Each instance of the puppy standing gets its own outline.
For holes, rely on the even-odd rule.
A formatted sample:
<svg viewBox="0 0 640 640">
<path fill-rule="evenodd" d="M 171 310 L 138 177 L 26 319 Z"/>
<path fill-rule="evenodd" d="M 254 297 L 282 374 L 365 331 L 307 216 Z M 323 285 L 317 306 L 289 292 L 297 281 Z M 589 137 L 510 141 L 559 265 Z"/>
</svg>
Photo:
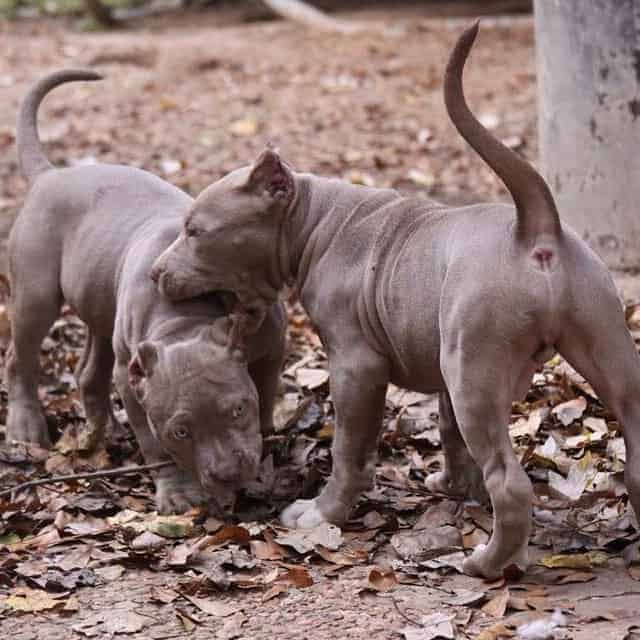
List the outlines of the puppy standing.
<svg viewBox="0 0 640 640">
<path fill-rule="evenodd" d="M 494 510 L 494 532 L 487 547 L 478 547 L 463 565 L 467 573 L 493 578 L 513 563 L 526 567 L 532 503 L 532 485 L 513 452 L 507 428 L 512 400 L 524 396 L 536 368 L 557 350 L 586 377 L 623 426 L 627 450 L 626 483 L 635 513 L 640 514 L 640 362 L 613 283 L 603 263 L 573 231 L 562 227 L 551 193 L 539 173 L 489 134 L 468 109 L 462 90 L 462 70 L 477 33 L 477 25 L 462 35 L 449 61 L 444 87 L 448 113 L 462 135 L 506 183 L 516 205 L 486 204 L 454 208 L 401 196 L 394 191 L 361 187 L 291 171 L 272 150 L 264 152 L 253 166 L 236 170 L 205 190 L 188 209 L 183 232 L 156 262 L 153 273 L 162 292 L 176 299 L 217 288 L 234 290 L 247 308 L 270 304 L 284 284 L 293 281 L 329 355 L 332 394 L 337 417 L 332 476 L 317 499 L 297 501 L 282 514 L 287 526 L 310 527 L 324 521 L 343 522 L 360 494 L 372 484 L 388 381 L 421 392 L 440 392 L 440 426 L 446 461 L 443 472 L 428 477 L 428 487 L 449 493 L 488 490 Z"/>
<path fill-rule="evenodd" d="M 34 85 L 21 107 L 17 132 L 19 162 L 30 183 L 30 192 L 9 237 L 12 341 L 6 372 L 9 394 L 7 439 L 49 446 L 49 436 L 37 397 L 40 344 L 65 299 L 88 326 L 87 348 L 76 373 L 87 418 L 90 446 L 100 442 L 110 417 L 110 383 L 115 362 L 115 382 L 147 463 L 165 458 L 168 451 L 183 470 L 163 469 L 156 478 L 156 500 L 160 511 L 182 511 L 211 497 L 227 501 L 231 490 L 256 475 L 262 450 L 261 430 L 271 430 L 273 405 L 283 353 L 285 319 L 280 304 L 271 306 L 260 329 L 246 349 L 219 301 L 212 297 L 173 303 L 159 295 L 149 277 L 152 261 L 177 237 L 181 224 L 181 213 L 193 200 L 181 190 L 146 172 L 125 166 L 101 164 L 58 169 L 52 167 L 41 150 L 36 123 L 38 106 L 47 92 L 63 82 L 101 78 L 92 71 L 71 70 L 54 73 Z"/>
</svg>

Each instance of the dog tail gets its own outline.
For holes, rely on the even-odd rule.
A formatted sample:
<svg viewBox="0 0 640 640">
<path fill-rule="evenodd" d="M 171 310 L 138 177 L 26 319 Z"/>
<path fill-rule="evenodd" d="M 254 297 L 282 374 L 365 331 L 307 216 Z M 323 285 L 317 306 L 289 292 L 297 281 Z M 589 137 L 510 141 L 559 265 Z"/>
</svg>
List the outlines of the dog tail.
<svg viewBox="0 0 640 640">
<path fill-rule="evenodd" d="M 41 79 L 32 86 L 21 105 L 18 118 L 16 138 L 18 151 L 18 158 L 21 170 L 24 176 L 31 182 L 41 173 L 51 168 L 51 164 L 45 155 L 39 137 L 37 123 L 37 114 L 40 104 L 46 95 L 54 88 L 64 83 L 76 81 L 92 81 L 102 79 L 102 75 L 94 71 L 82 69 L 69 69 L 55 72 Z"/>
<path fill-rule="evenodd" d="M 513 198 L 517 212 L 517 230 L 519 238 L 528 245 L 534 243 L 539 236 L 559 237 L 561 233 L 561 223 L 551 191 L 542 176 L 526 161 L 495 138 L 477 119 L 470 110 L 465 99 L 462 83 L 462 74 L 465 63 L 476 38 L 479 28 L 478 21 L 460 36 L 450 56 L 445 75 L 444 88 L 445 102 L 448 114 L 460 134 L 494 171 L 502 180 Z"/>
</svg>

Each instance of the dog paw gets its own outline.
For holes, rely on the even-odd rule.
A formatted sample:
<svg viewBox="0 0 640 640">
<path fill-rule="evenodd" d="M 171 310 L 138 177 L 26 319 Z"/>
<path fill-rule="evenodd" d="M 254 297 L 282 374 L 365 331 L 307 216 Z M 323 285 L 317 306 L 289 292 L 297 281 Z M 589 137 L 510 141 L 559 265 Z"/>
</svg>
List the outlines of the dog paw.
<svg viewBox="0 0 640 640">
<path fill-rule="evenodd" d="M 309 529 L 330 521 L 322 514 L 317 504 L 316 500 L 297 500 L 283 511 L 280 518 L 283 525 L 288 528 L 293 529 Z"/>
<path fill-rule="evenodd" d="M 40 409 L 30 409 L 22 407 L 10 407 L 7 419 L 6 434 L 6 439 L 7 443 L 18 443 L 33 444 L 45 449 L 51 449 L 51 443 L 47 423 Z"/>
<path fill-rule="evenodd" d="M 515 553 L 505 559 L 500 559 L 495 558 L 495 554 L 491 554 L 487 545 L 479 544 L 474 550 L 472 554 L 463 562 L 462 568 L 464 573 L 470 576 L 483 578 L 488 580 L 492 580 L 502 578 L 506 569 L 515 565 L 519 571 L 524 572 L 527 568 L 529 563 L 528 558 L 528 550 L 526 545 L 522 547 Z"/>
<path fill-rule="evenodd" d="M 189 479 L 171 478 L 159 478 L 156 482 L 156 490 L 155 499 L 157 511 L 162 514 L 183 513 L 194 507 L 204 506 L 209 502 L 210 498 L 198 483 Z"/>
</svg>

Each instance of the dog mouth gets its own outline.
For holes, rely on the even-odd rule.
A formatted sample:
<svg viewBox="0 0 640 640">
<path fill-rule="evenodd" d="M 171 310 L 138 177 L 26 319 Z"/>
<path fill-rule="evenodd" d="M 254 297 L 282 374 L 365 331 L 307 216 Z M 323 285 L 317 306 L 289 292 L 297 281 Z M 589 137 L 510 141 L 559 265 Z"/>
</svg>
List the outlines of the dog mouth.
<svg viewBox="0 0 640 640">
<path fill-rule="evenodd" d="M 216 289 L 195 278 L 185 279 L 173 277 L 169 272 L 165 272 L 155 275 L 154 279 L 157 283 L 157 287 L 160 293 L 167 298 L 174 301 L 178 301 L 195 298 L 199 296 L 208 294 Z"/>
</svg>

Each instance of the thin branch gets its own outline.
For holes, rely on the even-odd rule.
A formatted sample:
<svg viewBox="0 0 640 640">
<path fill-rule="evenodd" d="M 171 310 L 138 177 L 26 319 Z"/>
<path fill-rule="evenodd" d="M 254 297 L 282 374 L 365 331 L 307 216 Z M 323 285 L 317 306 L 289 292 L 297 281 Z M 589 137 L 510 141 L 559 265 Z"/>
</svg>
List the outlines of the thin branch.
<svg viewBox="0 0 640 640">
<path fill-rule="evenodd" d="M 361 26 L 356 24 L 342 21 L 329 16 L 305 2 L 301 0 L 263 0 L 264 4 L 266 5 L 275 13 L 286 19 L 313 27 L 321 30 L 339 32 L 348 34 L 361 30 Z"/>
<path fill-rule="evenodd" d="M 71 474 L 38 479 L 25 482 L 17 485 L 11 488 L 0 491 L 0 497 L 16 493 L 22 490 L 37 486 L 54 483 L 85 479 L 90 479 L 116 477 L 124 475 L 128 475 L 155 470 L 176 464 L 171 461 L 164 461 L 145 465 L 136 465 L 94 472 Z"/>
<path fill-rule="evenodd" d="M 408 622 L 415 626 L 419 627 L 424 628 L 425 625 L 410 617 L 406 613 L 402 611 L 396 599 L 391 595 L 391 599 L 394 606 L 399 615 L 403 618 Z"/>
</svg>

